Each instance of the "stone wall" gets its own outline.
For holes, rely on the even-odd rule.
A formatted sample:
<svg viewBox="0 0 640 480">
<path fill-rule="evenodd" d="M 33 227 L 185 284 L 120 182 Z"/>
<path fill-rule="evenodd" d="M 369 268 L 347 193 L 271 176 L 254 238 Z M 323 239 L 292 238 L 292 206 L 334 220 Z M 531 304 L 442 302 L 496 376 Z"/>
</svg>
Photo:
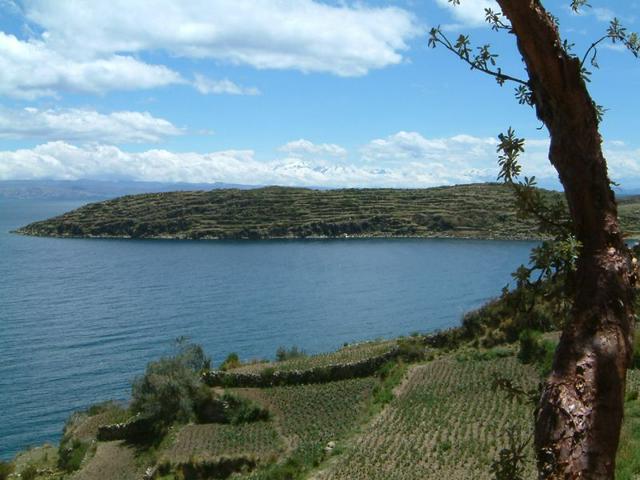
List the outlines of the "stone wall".
<svg viewBox="0 0 640 480">
<path fill-rule="evenodd" d="M 350 363 L 333 364 L 325 366 L 320 366 L 305 370 L 275 371 L 268 367 L 260 373 L 238 373 L 222 371 L 211 371 L 203 374 L 203 380 L 208 386 L 215 387 L 260 388 L 275 386 L 307 384 L 314 383 L 323 383 L 354 378 L 366 377 L 375 373 L 382 365 L 398 356 L 399 350 L 395 348 L 384 354 L 359 361 Z"/>
<path fill-rule="evenodd" d="M 151 419 L 137 415 L 125 422 L 100 426 L 98 429 L 97 438 L 100 441 L 127 440 L 143 437 L 153 431 L 153 423 Z"/>
</svg>

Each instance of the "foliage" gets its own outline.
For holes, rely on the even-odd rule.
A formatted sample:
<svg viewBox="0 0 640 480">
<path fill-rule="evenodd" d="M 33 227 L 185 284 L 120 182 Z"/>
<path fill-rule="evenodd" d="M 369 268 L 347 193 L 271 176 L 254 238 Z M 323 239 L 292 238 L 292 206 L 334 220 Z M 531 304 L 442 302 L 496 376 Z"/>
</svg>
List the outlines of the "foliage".
<svg viewBox="0 0 640 480">
<path fill-rule="evenodd" d="M 132 394 L 131 411 L 146 418 L 154 419 L 159 427 L 164 427 L 175 421 L 186 422 L 196 419 L 198 406 L 207 400 L 209 394 L 208 390 L 201 381 L 201 372 L 209 368 L 210 362 L 200 346 L 188 342 L 184 339 L 178 339 L 176 346 L 177 351 L 174 356 L 166 357 L 148 364 L 144 375 L 135 379 L 132 386 Z"/>
<path fill-rule="evenodd" d="M 14 469 L 14 465 L 12 463 L 3 461 L 0 460 L 0 480 L 7 480 L 10 474 L 13 473 Z"/>
<path fill-rule="evenodd" d="M 524 330 L 520 335 L 520 349 L 517 357 L 525 364 L 536 364 L 541 370 L 545 374 L 550 372 L 556 345 L 555 343 L 544 339 L 541 333 L 531 330 Z"/>
<path fill-rule="evenodd" d="M 32 464 L 29 464 L 31 465 L 27 465 L 20 473 L 20 476 L 21 480 L 34 480 L 36 479 L 38 475 L 38 471 L 36 466 Z"/>
<path fill-rule="evenodd" d="M 288 360 L 296 359 L 301 358 L 307 356 L 304 350 L 300 349 L 296 346 L 293 346 L 288 349 L 282 346 L 277 349 L 276 354 L 276 361 L 281 362 Z"/>
<path fill-rule="evenodd" d="M 405 376 L 407 371 L 407 366 L 403 362 L 389 361 L 379 370 L 378 375 L 381 380 L 382 381 L 373 388 L 372 405 L 374 410 L 379 409 L 394 399 L 393 391 L 401 382 Z"/>
<path fill-rule="evenodd" d="M 270 413 L 268 409 L 262 407 L 251 400 L 226 392 L 222 397 L 222 401 L 227 405 L 226 412 L 226 416 L 229 423 L 237 425 L 244 423 L 249 423 L 259 421 L 267 421 L 270 417 Z"/>
<path fill-rule="evenodd" d="M 427 351 L 423 339 L 417 335 L 409 338 L 402 338 L 398 340 L 398 357 L 404 361 L 409 363 L 418 362 L 427 359 Z"/>
<path fill-rule="evenodd" d="M 59 450 L 58 467 L 67 472 L 73 472 L 79 470 L 89 448 L 89 443 L 83 442 L 76 438 L 63 438 L 60 444 Z"/>
<path fill-rule="evenodd" d="M 237 368 L 242 364 L 237 353 L 232 351 L 221 364 L 219 368 L 224 371 L 232 369 Z"/>
<path fill-rule="evenodd" d="M 508 440 L 508 446 L 500 450 L 498 458 L 491 464 L 491 472 L 494 476 L 494 480 L 524 480 L 525 478 L 527 457 L 526 452 L 528 446 L 529 440 L 520 440 L 517 429 L 512 426 L 506 429 Z"/>
</svg>

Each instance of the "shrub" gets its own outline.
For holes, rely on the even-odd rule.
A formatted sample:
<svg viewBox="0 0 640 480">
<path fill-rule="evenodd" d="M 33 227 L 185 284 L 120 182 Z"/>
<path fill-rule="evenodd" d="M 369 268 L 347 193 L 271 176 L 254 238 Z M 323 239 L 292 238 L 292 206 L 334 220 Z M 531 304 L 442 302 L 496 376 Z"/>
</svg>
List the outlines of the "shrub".
<svg viewBox="0 0 640 480">
<path fill-rule="evenodd" d="M 132 397 L 131 408 L 134 413 L 146 418 L 153 419 L 158 427 L 166 426 L 176 421 L 187 422 L 195 419 L 197 407 L 210 396 L 207 388 L 201 381 L 201 371 L 209 369 L 210 363 L 200 346 L 186 342 L 183 338 L 177 341 L 177 353 L 171 357 L 164 357 L 157 361 L 149 363 L 144 375 L 135 379 L 132 386 Z"/>
<path fill-rule="evenodd" d="M 426 351 L 424 343 L 418 336 L 407 339 L 401 339 L 398 343 L 398 356 L 406 362 L 416 362 L 424 360 L 426 357 Z"/>
<path fill-rule="evenodd" d="M 32 464 L 28 464 L 20 473 L 20 476 L 21 480 L 34 480 L 38 477 L 38 472 L 36 466 Z"/>
<path fill-rule="evenodd" d="M 241 364 L 241 362 L 237 353 L 235 352 L 231 352 L 221 364 L 220 366 L 220 370 L 226 371 L 227 370 L 239 367 Z"/>
<path fill-rule="evenodd" d="M 525 364 L 535 364 L 539 367 L 543 374 L 547 373 L 551 370 L 556 346 L 555 343 L 548 340 L 544 340 L 541 333 L 533 330 L 524 330 L 520 335 L 520 349 L 517 357 Z"/>
<path fill-rule="evenodd" d="M 301 348 L 300 350 L 297 346 L 293 346 L 288 349 L 282 346 L 277 349 L 276 354 L 276 360 L 280 362 L 283 361 L 298 358 L 305 357 L 306 353 Z"/>
<path fill-rule="evenodd" d="M 0 480 L 7 480 L 10 474 L 12 474 L 14 470 L 14 465 L 11 463 L 3 461 L 0 460 Z"/>
<path fill-rule="evenodd" d="M 87 415 L 93 416 L 110 411 L 118 410 L 122 410 L 122 407 L 116 402 L 111 400 L 91 405 L 86 411 Z"/>
<path fill-rule="evenodd" d="M 79 469 L 86 454 L 89 446 L 88 444 L 84 443 L 77 439 L 73 439 L 66 437 L 60 442 L 59 450 L 58 467 L 63 470 L 69 473 L 76 471 Z"/>
<path fill-rule="evenodd" d="M 251 401 L 247 399 L 241 398 L 226 392 L 221 399 L 228 404 L 227 414 L 228 423 L 236 424 L 249 423 L 259 421 L 264 421 L 268 420 L 270 416 L 270 412 Z"/>
<path fill-rule="evenodd" d="M 525 330 L 519 335 L 520 349 L 517 357 L 525 364 L 529 364 L 534 363 L 544 354 L 544 350 L 542 346 L 542 337 L 540 332 L 529 330 Z"/>
</svg>

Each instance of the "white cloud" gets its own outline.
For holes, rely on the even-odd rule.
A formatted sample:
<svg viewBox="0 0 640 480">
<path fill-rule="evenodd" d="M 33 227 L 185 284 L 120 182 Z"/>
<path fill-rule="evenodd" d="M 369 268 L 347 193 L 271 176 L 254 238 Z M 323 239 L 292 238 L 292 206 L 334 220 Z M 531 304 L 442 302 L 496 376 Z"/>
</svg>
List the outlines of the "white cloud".
<svg viewBox="0 0 640 480">
<path fill-rule="evenodd" d="M 0 152 L 0 180 L 25 179 L 118 179 L 171 182 L 226 182 L 230 183 L 341 187 L 425 187 L 496 180 L 497 170 L 495 145 L 489 145 L 489 139 L 463 135 L 442 139 L 413 138 L 418 146 L 407 157 L 406 140 L 398 155 L 394 156 L 391 147 L 387 147 L 387 156 L 363 162 L 348 162 L 341 160 L 308 160 L 289 156 L 271 161 L 259 160 L 253 150 L 230 150 L 207 153 L 179 153 L 156 149 L 139 152 L 128 152 L 114 146 L 90 144 L 78 146 L 62 141 L 45 143 L 34 148 Z M 637 187 L 640 183 L 640 149 L 616 142 L 606 142 L 605 152 L 612 178 L 626 187 Z M 526 176 L 535 175 L 543 186 L 557 186 L 557 175 L 547 160 L 548 140 L 535 139 L 527 142 L 527 150 L 521 161 Z M 463 155 L 464 144 L 469 148 L 469 155 Z M 425 154 L 416 154 L 423 147 Z M 432 146 L 437 152 L 433 157 Z"/>
<path fill-rule="evenodd" d="M 486 25 L 485 17 L 486 19 L 485 9 L 490 8 L 495 12 L 501 13 L 501 10 L 495 0 L 461 0 L 460 5 L 453 5 L 447 0 L 436 0 L 440 7 L 450 10 L 456 21 L 463 26 L 468 27 L 474 27 Z"/>
<path fill-rule="evenodd" d="M 342 157 L 341 147 L 331 144 L 317 146 L 307 140 L 291 142 L 283 158 L 268 161 L 259 159 L 252 150 L 232 150 L 207 153 L 176 153 L 164 150 L 152 150 L 136 153 L 124 151 L 114 146 L 90 144 L 79 146 L 64 142 L 50 142 L 31 149 L 0 152 L 0 179 L 31 179 L 44 178 L 67 179 L 131 179 L 147 181 L 180 182 L 216 182 L 340 187 L 376 186 L 399 187 L 424 187 L 495 180 L 497 171 L 495 147 L 496 140 L 463 135 L 439 139 L 428 139 L 416 133 L 400 132 L 385 139 L 374 140 L 361 150 L 369 155 L 365 160 L 350 161 Z M 528 175 L 553 177 L 553 171 L 546 160 L 545 146 L 541 144 L 529 152 L 523 162 Z M 303 158 L 300 149 L 314 153 Z M 335 153 L 332 159 L 327 159 L 329 151 Z"/>
<path fill-rule="evenodd" d="M 163 150 L 150 150 L 138 153 L 126 152 L 114 146 L 100 145 L 88 145 L 80 147 L 64 142 L 50 142 L 31 149 L 0 152 L 0 180 L 21 179 L 117 179 L 171 182 L 221 182 L 252 184 L 278 184 L 282 185 L 347 187 L 354 186 L 422 187 L 476 181 L 489 179 L 478 177 L 484 173 L 473 169 L 462 171 L 456 168 L 448 168 L 445 161 L 438 165 L 431 165 L 414 162 L 389 168 L 362 165 L 304 161 L 298 158 L 285 158 L 272 161 L 259 161 L 252 150 L 232 150 L 207 153 L 176 153 Z"/>
<path fill-rule="evenodd" d="M 397 168 L 408 164 L 421 166 L 425 171 L 439 172 L 439 177 L 445 184 L 475 181 L 495 181 L 498 172 L 496 147 L 498 142 L 494 137 L 479 137 L 463 134 L 445 138 L 426 138 L 419 133 L 402 131 L 384 138 L 373 140 L 361 148 L 361 155 L 366 162 L 388 168 Z M 549 144 L 548 140 L 531 139 L 526 141 L 526 151 L 521 160 L 525 174 L 529 176 L 534 175 L 540 179 L 544 179 L 553 184 L 558 176 L 547 160 Z"/>
<path fill-rule="evenodd" d="M 196 74 L 193 84 L 196 89 L 203 94 L 219 94 L 242 95 L 259 95 L 260 91 L 254 87 L 242 87 L 227 79 L 219 80 L 213 80 L 199 74 Z"/>
<path fill-rule="evenodd" d="M 22 41 L 14 36 L 0 32 L 0 94 L 18 98 L 29 99 L 45 96 L 54 96 L 59 92 L 69 91 L 99 93 L 103 93 L 109 90 L 128 90 L 144 88 L 152 88 L 171 84 L 184 82 L 180 75 L 164 66 L 148 64 L 128 56 L 110 54 L 101 58 L 81 59 L 74 59 L 50 49 L 43 41 Z"/>
<path fill-rule="evenodd" d="M 347 154 L 347 150 L 340 146 L 335 144 L 315 144 L 305 139 L 300 139 L 298 140 L 292 141 L 278 148 L 278 150 L 294 157 L 315 156 L 345 157 Z"/>
<path fill-rule="evenodd" d="M 429 139 L 416 132 L 409 132 L 401 131 L 384 139 L 375 139 L 361 149 L 362 157 L 369 161 L 402 162 L 411 161 L 436 161 L 441 162 L 445 156 L 448 161 L 466 161 L 475 158 L 485 159 L 495 152 L 496 138 L 480 138 L 467 135 L 459 135 L 448 138 L 439 138 Z"/>
<path fill-rule="evenodd" d="M 407 42 L 422 32 L 413 15 L 398 7 L 369 7 L 362 4 L 341 3 L 334 5 L 311 0 L 159 0 L 152 2 L 141 0 L 113 0 L 107 3 L 84 0 L 32 0 L 27 7 L 27 17 L 45 30 L 45 41 L 50 48 L 78 58 L 92 58 L 121 53 L 133 53 L 154 50 L 164 50 L 176 56 L 213 59 L 264 69 L 295 69 L 307 72 L 327 72 L 344 76 L 365 75 L 369 70 L 399 63 L 403 60 L 402 52 L 408 48 Z"/>
<path fill-rule="evenodd" d="M 140 143 L 157 142 L 167 137 L 183 134 L 181 130 L 165 119 L 155 117 L 147 112 L 122 111 L 104 114 L 92 110 L 80 109 L 56 109 L 40 110 L 35 108 L 15 109 L 0 108 L 0 139 L 20 139 L 57 140 L 120 143 Z"/>
</svg>

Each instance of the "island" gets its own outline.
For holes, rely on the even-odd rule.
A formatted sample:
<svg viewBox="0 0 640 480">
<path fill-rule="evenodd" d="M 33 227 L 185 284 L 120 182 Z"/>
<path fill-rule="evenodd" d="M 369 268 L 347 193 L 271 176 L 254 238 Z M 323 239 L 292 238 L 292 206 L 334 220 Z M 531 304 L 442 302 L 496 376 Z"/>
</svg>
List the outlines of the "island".
<svg viewBox="0 0 640 480">
<path fill-rule="evenodd" d="M 217 239 L 366 238 L 414 237 L 420 238 L 533 239 L 542 239 L 535 220 L 519 218 L 513 191 L 507 184 L 486 183 L 418 189 L 337 189 L 325 190 L 285 187 L 268 187 L 252 189 L 219 189 L 208 191 L 186 191 L 131 195 L 86 205 L 57 217 L 33 223 L 18 229 L 16 233 L 39 236 L 102 238 L 179 239 Z M 640 197 L 630 197 L 620 201 L 620 214 L 623 227 L 629 236 L 638 238 L 640 231 Z M 549 202 L 564 202 L 562 192 L 539 190 Z"/>
</svg>

